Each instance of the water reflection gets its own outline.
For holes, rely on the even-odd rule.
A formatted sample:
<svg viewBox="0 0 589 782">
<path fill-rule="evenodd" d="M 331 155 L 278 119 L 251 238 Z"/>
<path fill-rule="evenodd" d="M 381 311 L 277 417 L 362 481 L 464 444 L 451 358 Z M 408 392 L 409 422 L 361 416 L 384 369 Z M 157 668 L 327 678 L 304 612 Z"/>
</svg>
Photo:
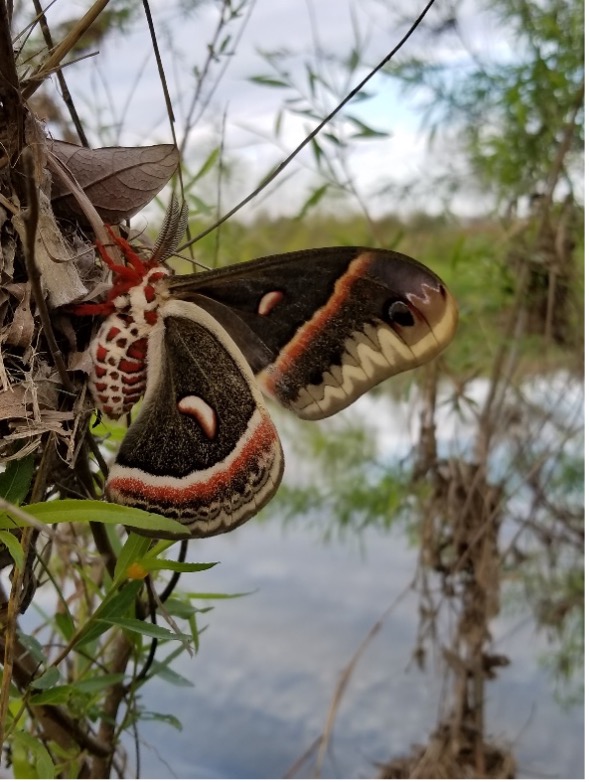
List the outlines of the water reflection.
<svg viewBox="0 0 589 782">
<path fill-rule="evenodd" d="M 370 628 L 412 579 L 416 554 L 407 550 L 400 535 L 365 534 L 362 552 L 350 543 L 334 542 L 324 547 L 306 528 L 282 530 L 278 520 L 262 524 L 252 523 L 232 535 L 193 545 L 193 556 L 223 563 L 205 574 L 190 576 L 186 588 L 211 591 L 258 590 L 251 596 L 216 604 L 196 658 L 183 658 L 176 668 L 195 685 L 183 690 L 159 681 L 151 682 L 143 697 L 146 708 L 175 714 L 185 726 L 182 733 L 154 722 L 143 726 L 140 734 L 158 752 L 144 751 L 143 777 L 281 777 L 322 731 L 338 676 Z M 365 654 L 354 674 L 335 725 L 334 740 L 323 776 L 353 777 L 374 775 L 374 763 L 404 752 L 415 742 L 424 740 L 435 724 L 440 684 L 434 672 L 423 674 L 409 666 L 416 625 L 417 598 L 411 593 L 405 596 Z M 554 701 L 546 672 L 536 665 L 541 646 L 528 625 L 511 632 L 516 620 L 502 620 L 496 623 L 496 637 L 506 637 L 500 648 L 513 662 L 489 688 L 489 731 L 514 746 L 522 775 L 572 777 L 583 774 L 583 726 L 580 708 L 564 714 Z"/>
</svg>

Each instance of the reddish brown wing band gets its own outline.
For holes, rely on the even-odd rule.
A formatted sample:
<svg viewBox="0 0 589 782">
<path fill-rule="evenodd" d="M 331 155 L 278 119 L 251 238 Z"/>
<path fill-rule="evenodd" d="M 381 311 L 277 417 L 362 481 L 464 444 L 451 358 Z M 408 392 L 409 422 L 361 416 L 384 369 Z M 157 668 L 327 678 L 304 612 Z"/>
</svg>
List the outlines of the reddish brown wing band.
<svg viewBox="0 0 589 782">
<path fill-rule="evenodd" d="M 440 353 L 451 341 L 457 326 L 457 306 L 440 278 L 417 261 L 399 253 L 383 250 L 339 247 L 317 249 L 275 256 L 187 278 L 173 277 L 166 281 L 172 295 L 195 302 L 207 309 L 232 336 L 252 367 L 263 390 L 302 418 L 317 419 L 337 413 L 382 380 L 425 363 Z"/>
<path fill-rule="evenodd" d="M 230 530 L 253 516 L 275 493 L 282 475 L 283 461 L 280 443 L 250 368 L 230 337 L 208 314 L 192 304 L 171 300 L 160 306 L 158 323 L 153 327 L 148 344 L 148 377 L 144 401 L 139 415 L 127 433 L 107 480 L 106 493 L 109 500 L 173 517 L 186 524 L 186 537 L 205 537 Z"/>
</svg>

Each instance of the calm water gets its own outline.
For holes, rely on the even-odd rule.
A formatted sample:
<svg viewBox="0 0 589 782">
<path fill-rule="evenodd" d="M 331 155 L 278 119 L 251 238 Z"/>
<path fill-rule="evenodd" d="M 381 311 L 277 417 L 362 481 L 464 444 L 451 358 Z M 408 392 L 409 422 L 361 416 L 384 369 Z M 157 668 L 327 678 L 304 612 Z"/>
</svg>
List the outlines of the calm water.
<svg viewBox="0 0 589 782">
<path fill-rule="evenodd" d="M 425 741 L 435 726 L 440 704 L 440 675 L 433 664 L 423 674 L 410 663 L 417 626 L 417 597 L 406 590 L 414 575 L 417 553 L 408 547 L 401 529 L 387 534 L 367 530 L 361 541 L 335 539 L 322 544 L 318 528 L 303 520 L 286 525 L 272 511 L 263 523 L 252 521 L 232 534 L 190 544 L 190 560 L 221 562 L 213 570 L 184 577 L 183 589 L 206 592 L 254 592 L 239 599 L 215 602 L 215 609 L 199 620 L 207 625 L 197 657 L 177 659 L 173 667 L 194 684 L 182 689 L 156 679 L 142 691 L 144 708 L 175 715 L 184 724 L 183 732 L 157 722 L 142 723 L 142 777 L 280 778 L 300 759 L 323 730 L 339 675 L 369 631 L 392 602 L 402 597 L 358 664 L 336 717 L 331 744 L 322 772 L 323 777 L 372 777 L 377 763 L 408 752 L 412 744 Z M 512 613 L 494 623 L 495 652 L 507 655 L 512 661 L 488 687 L 487 733 L 513 749 L 521 777 L 581 777 L 583 773 L 584 714 L 580 706 L 565 711 L 554 701 L 551 682 L 537 660 L 546 647 L 541 637 L 535 635 L 532 623 Z M 353 415 L 379 422 L 375 434 L 382 455 L 402 454 L 415 428 L 410 402 L 403 411 L 388 400 L 373 400 L 354 407 Z M 286 479 L 296 483 L 310 470 L 291 455 Z M 456 422 L 447 418 L 441 432 L 448 428 L 448 448 L 456 446 Z M 567 415 L 577 415 L 577 392 L 564 400 Z M 297 771 L 300 777 L 314 774 L 308 762 Z M 469 435 L 468 421 L 461 420 L 460 437 Z"/>
<path fill-rule="evenodd" d="M 192 659 L 184 658 L 174 667 L 195 684 L 192 688 L 179 688 L 154 680 L 143 693 L 146 708 L 177 715 L 185 727 L 181 733 L 166 725 L 151 723 L 142 725 L 144 777 L 281 777 L 321 733 L 340 671 L 344 668 L 370 628 L 412 579 L 416 556 L 399 537 L 367 533 L 361 551 L 352 544 L 332 542 L 325 547 L 305 528 L 281 530 L 279 521 L 265 524 L 250 523 L 231 535 L 193 545 L 193 558 L 222 561 L 211 571 L 189 577 L 196 591 L 257 591 L 252 595 L 221 603 L 205 617 L 209 627 L 202 636 L 200 653 Z M 416 626 L 416 599 L 412 593 L 403 598 L 360 661 L 335 722 L 332 745 L 323 777 L 372 777 L 375 763 L 408 750 L 413 742 L 423 741 L 434 727 L 438 710 L 440 684 L 434 672 L 423 674 L 410 665 Z M 554 701 L 547 675 L 536 663 L 542 647 L 529 625 L 517 629 L 518 619 L 497 621 L 495 628 L 496 650 L 509 656 L 513 662 L 488 689 L 488 725 L 490 734 L 514 748 L 521 776 L 578 777 L 583 774 L 583 716 L 580 707 L 564 713 Z M 306 764 L 300 774 L 307 777 L 312 771 Z"/>
</svg>

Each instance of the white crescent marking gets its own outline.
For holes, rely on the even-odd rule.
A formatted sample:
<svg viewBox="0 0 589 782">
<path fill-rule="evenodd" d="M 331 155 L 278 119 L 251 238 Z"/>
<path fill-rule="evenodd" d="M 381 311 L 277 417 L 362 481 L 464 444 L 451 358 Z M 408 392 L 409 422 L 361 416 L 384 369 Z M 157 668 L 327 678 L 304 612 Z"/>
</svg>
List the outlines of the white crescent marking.
<svg viewBox="0 0 589 782">
<path fill-rule="evenodd" d="M 190 395 L 181 399 L 177 405 L 179 412 L 193 417 L 197 422 L 206 436 L 211 440 L 215 437 L 217 430 L 217 422 L 215 410 L 202 398 L 194 395 Z"/>
<path fill-rule="evenodd" d="M 284 294 L 279 291 L 272 291 L 265 294 L 260 301 L 258 307 L 258 314 L 262 316 L 268 315 L 280 302 L 284 298 Z"/>
</svg>

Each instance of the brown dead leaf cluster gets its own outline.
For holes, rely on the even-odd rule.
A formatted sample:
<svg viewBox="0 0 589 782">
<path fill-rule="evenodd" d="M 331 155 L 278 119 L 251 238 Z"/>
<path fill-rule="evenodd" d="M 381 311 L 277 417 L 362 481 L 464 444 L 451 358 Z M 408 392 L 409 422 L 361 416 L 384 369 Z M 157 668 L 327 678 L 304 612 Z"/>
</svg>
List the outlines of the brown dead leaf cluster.
<svg viewBox="0 0 589 782">
<path fill-rule="evenodd" d="M 104 265 L 96 262 L 95 235 L 107 242 L 104 224 L 114 224 L 137 214 L 166 183 L 177 168 L 179 154 L 171 144 L 141 148 L 112 148 L 90 149 L 46 138 L 38 121 L 28 115 L 24 124 L 24 148 L 15 153 L 14 160 L 20 160 L 26 149 L 33 163 L 28 172 L 7 164 L 0 171 L 0 405 L 0 463 L 18 459 L 40 447 L 44 436 L 52 433 L 68 441 L 66 451 L 71 459 L 74 451 L 71 439 L 77 428 L 73 423 L 80 414 L 89 412 L 81 396 L 84 375 L 89 369 L 84 344 L 80 345 L 65 306 L 73 302 L 98 298 L 109 285 Z M 47 311 L 68 377 L 64 379 L 49 339 L 42 326 L 41 308 Z M 43 302 L 37 301 L 30 273 L 32 263 L 39 280 Z M 32 177 L 33 204 L 22 182 L 22 177 Z M 11 138 L 0 139 L 9 150 Z M 35 242 L 28 246 L 32 234 Z"/>
</svg>

